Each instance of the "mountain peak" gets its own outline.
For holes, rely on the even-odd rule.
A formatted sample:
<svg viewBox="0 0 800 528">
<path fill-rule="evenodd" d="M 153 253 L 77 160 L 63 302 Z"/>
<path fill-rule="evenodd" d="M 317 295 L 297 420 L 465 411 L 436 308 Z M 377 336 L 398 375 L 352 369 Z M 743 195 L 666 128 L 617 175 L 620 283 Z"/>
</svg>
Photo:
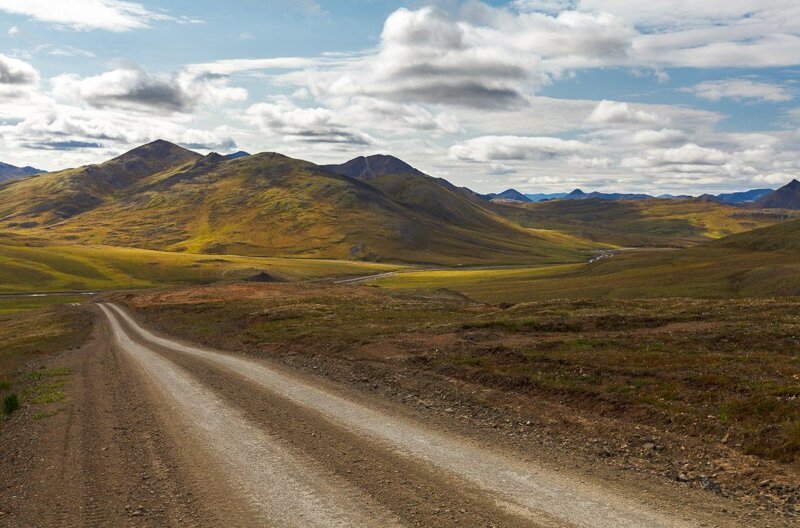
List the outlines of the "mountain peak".
<svg viewBox="0 0 800 528">
<path fill-rule="evenodd" d="M 521 202 L 531 202 L 532 200 L 528 197 L 515 189 L 511 188 L 493 196 L 492 199 L 495 200 L 501 200 Z"/>
<path fill-rule="evenodd" d="M 85 171 L 88 176 L 97 183 L 109 185 L 113 188 L 122 188 L 143 177 L 170 169 L 203 158 L 200 154 L 164 140 L 157 140 L 133 149 L 105 163 L 86 167 Z"/>
<path fill-rule="evenodd" d="M 28 166 L 22 167 L 18 167 L 6 163 L 0 162 L 0 182 L 8 180 L 18 179 L 45 172 L 45 171 Z"/>
<path fill-rule="evenodd" d="M 157 139 L 155 141 L 139 146 L 123 154 L 116 159 L 127 157 L 131 158 L 135 157 L 139 158 L 168 157 L 184 157 L 188 159 L 194 157 L 200 157 L 200 155 L 194 152 L 162 139 Z"/>
<path fill-rule="evenodd" d="M 760 199 L 753 203 L 753 207 L 762 208 L 800 209 L 800 181 L 794 179 L 786 185 L 764 196 Z"/>
<path fill-rule="evenodd" d="M 401 174 L 413 174 L 417 175 L 422 173 L 407 163 L 400 159 L 390 155 L 376 154 L 377 155 L 362 156 L 352 159 L 340 165 L 326 165 L 325 167 L 332 171 L 352 178 L 361 179 L 369 179 L 382 176 Z"/>
</svg>

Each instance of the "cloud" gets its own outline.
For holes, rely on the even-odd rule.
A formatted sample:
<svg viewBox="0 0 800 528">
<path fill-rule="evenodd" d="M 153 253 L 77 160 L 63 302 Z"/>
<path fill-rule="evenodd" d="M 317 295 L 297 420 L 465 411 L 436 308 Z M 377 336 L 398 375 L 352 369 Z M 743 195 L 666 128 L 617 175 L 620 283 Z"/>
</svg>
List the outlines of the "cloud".
<svg viewBox="0 0 800 528">
<path fill-rule="evenodd" d="M 693 172 L 710 170 L 716 171 L 718 167 L 730 161 L 731 157 L 721 150 L 703 147 L 690 143 L 677 148 L 653 150 L 646 152 L 644 156 L 634 156 L 623 159 L 621 165 L 628 168 L 639 169 L 667 168 L 672 171 L 683 172 L 689 171 Z"/>
<path fill-rule="evenodd" d="M 642 125 L 649 126 L 658 124 L 664 121 L 657 114 L 643 110 L 637 110 L 627 103 L 604 100 L 599 103 L 587 119 L 587 123 L 594 125 Z"/>
<path fill-rule="evenodd" d="M 704 82 L 689 88 L 680 90 L 688 93 L 692 93 L 699 98 L 717 102 L 723 99 L 732 99 L 738 101 L 767 102 L 777 103 L 793 100 L 793 94 L 784 86 L 745 79 L 729 79 L 725 80 Z"/>
<path fill-rule="evenodd" d="M 39 79 L 39 75 L 37 71 L 33 66 L 26 62 L 0 54 L 0 88 L 4 85 L 20 86 L 21 85 L 31 85 L 37 83 Z"/>
<path fill-rule="evenodd" d="M 520 11 L 537 12 L 552 14 L 557 14 L 563 11 L 572 10 L 576 7 L 578 0 L 514 0 L 511 4 L 513 8 Z"/>
<path fill-rule="evenodd" d="M 59 104 L 45 97 L 32 101 L 31 106 L 20 112 L 21 116 L 0 124 L 0 141 L 6 148 L 14 150 L 28 149 L 27 154 L 35 161 L 40 159 L 29 151 L 48 151 L 70 153 L 71 158 L 89 150 L 102 161 L 104 155 L 114 153 L 161 138 L 194 148 L 229 149 L 237 144 L 225 129 L 209 130 L 192 129 L 186 122 L 176 122 L 155 116 L 124 113 L 113 110 L 99 110 L 87 111 L 83 108 Z M 44 165 L 51 166 L 53 158 L 46 158 Z M 0 116 L 5 113 L 6 108 L 0 104 Z"/>
<path fill-rule="evenodd" d="M 687 138 L 687 133 L 681 130 L 664 128 L 659 130 L 641 130 L 634 132 L 630 138 L 630 142 L 637 145 L 656 146 L 664 146 L 673 145 L 684 142 Z"/>
<path fill-rule="evenodd" d="M 192 64 L 187 67 L 186 71 L 192 74 L 199 75 L 205 73 L 210 73 L 220 75 L 229 75 L 240 72 L 258 70 L 262 70 L 299 69 L 311 67 L 321 63 L 321 60 L 297 57 L 275 57 L 277 58 L 254 59 L 235 59 L 215 61 L 215 62 Z"/>
<path fill-rule="evenodd" d="M 43 52 L 50 56 L 73 57 L 78 57 L 93 58 L 96 56 L 93 52 L 68 45 L 58 47 L 51 45 L 40 45 L 34 51 L 34 53 Z"/>
<path fill-rule="evenodd" d="M 367 145 L 372 143 L 373 139 L 368 135 L 337 122 L 335 112 L 325 108 L 299 108 L 286 98 L 281 97 L 270 103 L 259 103 L 252 106 L 246 111 L 246 119 L 264 131 L 273 134 L 295 141 L 310 143 L 322 143 L 356 145 Z"/>
<path fill-rule="evenodd" d="M 114 107 L 150 111 L 189 112 L 198 106 L 204 104 L 221 104 L 246 100 L 247 96 L 246 90 L 228 86 L 226 76 L 210 74 L 198 75 L 182 72 L 174 75 L 158 74 L 151 74 L 140 68 L 128 67 L 111 71 L 95 76 L 83 78 L 75 75 L 61 75 L 52 79 L 53 91 L 57 97 L 85 102 L 96 107 Z"/>
<path fill-rule="evenodd" d="M 8 36 L 13 38 L 17 36 L 21 33 L 21 29 L 17 26 L 13 26 L 7 31 Z"/>
<path fill-rule="evenodd" d="M 13 14 L 27 16 L 33 19 L 79 30 L 93 30 L 97 29 L 117 32 L 121 32 L 149 27 L 153 21 L 174 21 L 180 23 L 195 23 L 200 21 L 186 17 L 174 17 L 147 9 L 141 3 L 119 0 L 0 0 L 0 10 Z"/>
<path fill-rule="evenodd" d="M 450 157 L 458 160 L 479 162 L 539 159 L 549 159 L 574 155 L 592 150 L 589 145 L 575 140 L 568 140 L 552 137 L 493 136 L 483 136 L 452 146 L 449 150 Z"/>
<path fill-rule="evenodd" d="M 316 69 L 289 73 L 277 77 L 278 83 L 305 87 L 318 100 L 363 96 L 398 102 L 482 109 L 518 109 L 526 106 L 534 93 L 570 68 L 625 61 L 633 31 L 621 25 L 612 15 L 570 12 L 552 16 L 540 13 L 517 13 L 472 2 L 459 16 L 430 7 L 413 10 L 402 8 L 391 14 L 385 22 L 379 48 L 364 54 L 321 62 Z"/>
<path fill-rule="evenodd" d="M 587 135 L 604 148 L 610 150 L 617 148 L 629 151 L 632 149 L 658 147 L 667 148 L 686 144 L 692 136 L 688 131 L 672 128 L 650 129 L 631 129 L 624 127 L 618 127 L 594 130 Z"/>
<path fill-rule="evenodd" d="M 57 141 L 52 140 L 35 143 L 22 144 L 24 147 L 36 150 L 74 150 L 95 149 L 104 147 L 101 143 L 72 140 Z"/>
</svg>

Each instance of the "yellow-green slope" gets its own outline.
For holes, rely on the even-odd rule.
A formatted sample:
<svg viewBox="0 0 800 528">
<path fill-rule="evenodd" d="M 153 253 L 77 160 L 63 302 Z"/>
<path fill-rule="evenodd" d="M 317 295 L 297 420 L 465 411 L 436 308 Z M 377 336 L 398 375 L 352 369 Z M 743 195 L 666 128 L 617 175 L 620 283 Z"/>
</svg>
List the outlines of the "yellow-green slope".
<svg viewBox="0 0 800 528">
<path fill-rule="evenodd" d="M 454 195 L 450 206 L 464 211 L 464 217 L 448 219 L 406 203 L 369 184 L 337 174 L 314 164 L 271 153 L 267 153 L 229 161 L 217 155 L 165 164 L 161 171 L 129 178 L 124 185 L 95 185 L 91 171 L 85 168 L 76 173 L 67 171 L 49 176 L 38 183 L 30 181 L 0 187 L 0 228 L 22 234 L 83 243 L 198 253 L 417 262 L 450 265 L 493 263 L 554 263 L 582 261 L 587 250 L 599 246 L 569 235 L 526 229 Z M 60 215 L 52 210 L 51 202 L 76 200 L 73 188 L 90 189 L 91 202 L 80 206 L 74 214 Z"/>
<path fill-rule="evenodd" d="M 705 241 L 776 224 L 785 221 L 787 217 L 798 216 L 797 212 L 752 210 L 706 200 L 661 200 L 617 201 L 589 199 L 585 200 L 558 200 L 535 203 L 517 204 L 492 203 L 490 207 L 496 212 L 524 226 L 540 227 L 567 232 L 582 238 L 610 243 L 623 247 L 688 247 Z"/>
<path fill-rule="evenodd" d="M 287 280 L 374 274 L 398 269 L 398 266 L 363 262 L 305 259 L 248 257 L 225 255 L 214 256 L 186 253 L 173 253 L 139 249 L 104 246 L 81 246 L 0 234 L 0 293 L 100 290 L 126 288 L 141 288 L 170 285 L 204 283 L 226 280 L 243 280 L 262 272 Z"/>
</svg>

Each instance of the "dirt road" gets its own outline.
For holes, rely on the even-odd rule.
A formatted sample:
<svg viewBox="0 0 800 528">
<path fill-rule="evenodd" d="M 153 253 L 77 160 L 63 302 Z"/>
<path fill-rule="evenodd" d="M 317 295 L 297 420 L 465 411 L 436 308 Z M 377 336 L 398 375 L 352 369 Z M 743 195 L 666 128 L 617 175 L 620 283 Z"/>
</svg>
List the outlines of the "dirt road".
<svg viewBox="0 0 800 528">
<path fill-rule="evenodd" d="M 19 478 L 13 476 L 0 494 L 1 522 L 13 526 L 610 526 L 620 527 L 727 526 L 724 520 L 703 518 L 681 507 L 682 513 L 660 511 L 636 497 L 621 495 L 602 484 L 534 464 L 528 458 L 449 433 L 324 382 L 311 379 L 269 363 L 206 349 L 151 333 L 116 305 L 101 305 L 96 309 L 104 321 L 79 360 L 82 370 L 70 412 L 59 416 L 67 436 L 28 456 L 39 461 L 26 460 L 24 438 L 10 439 L 17 467 L 34 465 L 37 469 Z"/>
</svg>

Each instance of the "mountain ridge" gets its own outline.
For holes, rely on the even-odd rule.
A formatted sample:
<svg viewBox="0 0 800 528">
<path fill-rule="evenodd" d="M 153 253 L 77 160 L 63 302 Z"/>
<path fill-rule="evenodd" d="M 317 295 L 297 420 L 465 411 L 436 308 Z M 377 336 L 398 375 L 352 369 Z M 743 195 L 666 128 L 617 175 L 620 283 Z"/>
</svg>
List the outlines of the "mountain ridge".
<svg viewBox="0 0 800 528">
<path fill-rule="evenodd" d="M 794 179 L 786 185 L 764 196 L 752 203 L 752 206 L 756 208 L 770 209 L 774 208 L 800 210 L 800 181 Z"/>
<path fill-rule="evenodd" d="M 30 166 L 19 167 L 6 163 L 0 162 L 0 182 L 8 181 L 35 175 L 39 174 L 47 172 Z"/>
<path fill-rule="evenodd" d="M 84 243 L 213 254 L 235 254 L 251 256 L 285 256 L 447 264 L 551 262 L 577 262 L 594 244 L 567 235 L 526 229 L 486 209 L 470 193 L 386 157 L 358 172 L 359 180 L 324 167 L 276 153 L 262 153 L 231 160 L 215 153 L 204 156 L 160 140 L 130 151 L 104 163 L 49 174 L 44 177 L 14 182 L 0 189 L 0 228 L 23 235 L 38 236 Z M 408 172 L 397 175 L 381 175 L 399 168 Z"/>
</svg>

